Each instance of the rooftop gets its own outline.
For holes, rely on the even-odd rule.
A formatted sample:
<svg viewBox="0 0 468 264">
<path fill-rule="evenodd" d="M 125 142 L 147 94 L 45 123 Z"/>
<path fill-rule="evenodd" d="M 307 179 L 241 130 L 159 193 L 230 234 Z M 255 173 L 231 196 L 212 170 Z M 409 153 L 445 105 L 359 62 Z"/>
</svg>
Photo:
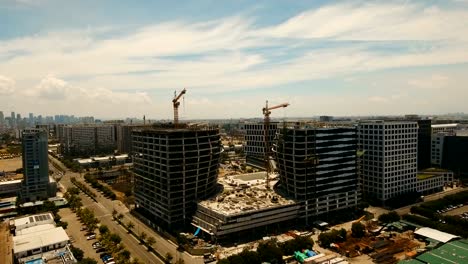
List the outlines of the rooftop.
<svg viewBox="0 0 468 264">
<path fill-rule="evenodd" d="M 431 173 L 436 172 L 449 172 L 451 171 L 444 169 L 440 168 L 436 168 L 432 167 L 434 168 L 429 168 L 419 171 L 422 172 L 433 172 Z"/>
<path fill-rule="evenodd" d="M 13 249 L 14 253 L 22 252 L 46 246 L 60 243 L 65 242 L 70 240 L 68 236 L 62 227 L 54 227 L 56 228 L 43 230 L 13 237 Z"/>
<path fill-rule="evenodd" d="M 53 224 L 42 224 L 44 225 L 39 225 L 23 229 L 16 232 L 16 236 L 23 235 L 24 235 L 41 231 L 46 230 L 54 229 L 56 226 Z"/>
<path fill-rule="evenodd" d="M 443 245 L 428 252 L 422 254 L 415 258 L 423 263 L 438 263 L 442 264 L 449 263 L 467 263 L 468 255 L 468 240 L 456 240 L 458 241 L 453 241 Z M 416 261 L 412 263 L 417 263 Z"/>
<path fill-rule="evenodd" d="M 0 185 L 4 185 L 17 184 L 21 184 L 22 180 L 8 180 L 6 181 L 0 181 Z"/>
<path fill-rule="evenodd" d="M 45 224 L 45 223 L 49 223 L 54 222 L 53 217 L 51 213 L 44 213 L 46 214 L 29 215 L 31 216 L 22 217 L 14 220 L 14 224 L 16 228 L 34 223 L 40 224 L 41 222 Z"/>
<path fill-rule="evenodd" d="M 228 176 L 219 180 L 219 181 L 224 187 L 224 191 L 212 199 L 199 202 L 200 205 L 220 214 L 229 215 L 243 214 L 250 211 L 256 211 L 295 203 L 293 200 L 283 197 L 272 189 L 268 190 L 265 185 L 265 180 L 266 172 L 260 172 L 233 176 Z M 274 185 L 274 182 L 269 182 L 273 185 Z"/>
<path fill-rule="evenodd" d="M 441 176 L 439 175 L 434 174 L 422 173 L 418 173 L 417 175 L 417 179 L 419 180 L 423 180 L 435 177 L 436 176 Z"/>
<path fill-rule="evenodd" d="M 448 233 L 447 233 L 434 229 L 426 227 L 422 227 L 422 228 L 417 229 L 414 233 L 422 236 L 430 238 L 443 243 L 446 243 L 453 239 L 457 238 L 459 237 Z"/>
<path fill-rule="evenodd" d="M 433 128 L 447 128 L 452 127 L 456 127 L 459 125 L 456 123 L 452 123 L 450 124 L 435 124 L 430 126 Z"/>
</svg>

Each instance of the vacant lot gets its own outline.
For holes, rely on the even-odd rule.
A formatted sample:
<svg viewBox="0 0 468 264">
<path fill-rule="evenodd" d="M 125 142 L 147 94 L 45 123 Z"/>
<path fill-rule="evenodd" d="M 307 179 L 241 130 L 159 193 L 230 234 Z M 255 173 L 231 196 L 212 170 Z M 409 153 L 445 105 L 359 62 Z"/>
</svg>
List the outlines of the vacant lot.
<svg viewBox="0 0 468 264">
<path fill-rule="evenodd" d="M 7 222 L 0 222 L 0 263 L 11 264 L 12 262 L 12 253 L 11 255 L 12 249 L 12 238 L 10 235 L 9 228 Z"/>
<path fill-rule="evenodd" d="M 18 158 L 6 159 L 0 159 L 0 171 L 14 171 L 17 169 L 22 168 L 22 158 L 20 157 L 16 157 Z"/>
</svg>

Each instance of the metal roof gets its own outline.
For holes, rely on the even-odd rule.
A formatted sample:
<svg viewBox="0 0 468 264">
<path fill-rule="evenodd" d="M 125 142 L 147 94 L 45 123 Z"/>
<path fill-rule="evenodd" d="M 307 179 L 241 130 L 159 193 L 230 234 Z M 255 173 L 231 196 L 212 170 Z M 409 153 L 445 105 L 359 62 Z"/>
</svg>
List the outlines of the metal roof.
<svg viewBox="0 0 468 264">
<path fill-rule="evenodd" d="M 459 237 L 448 233 L 447 233 L 434 229 L 426 227 L 421 227 L 414 232 L 415 234 L 430 238 L 441 242 L 446 243 L 455 238 L 457 238 Z"/>
<path fill-rule="evenodd" d="M 468 240 L 458 240 L 450 242 L 430 251 L 420 255 L 415 259 L 422 261 L 426 263 L 450 264 L 455 263 L 468 263 Z"/>
</svg>

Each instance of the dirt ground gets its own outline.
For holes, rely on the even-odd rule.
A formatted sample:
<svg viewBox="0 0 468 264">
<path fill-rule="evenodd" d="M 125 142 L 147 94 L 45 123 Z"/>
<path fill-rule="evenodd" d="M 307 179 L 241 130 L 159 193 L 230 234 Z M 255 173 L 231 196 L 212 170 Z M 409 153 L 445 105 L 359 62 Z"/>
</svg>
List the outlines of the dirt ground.
<svg viewBox="0 0 468 264">
<path fill-rule="evenodd" d="M 0 171 L 14 171 L 17 169 L 22 168 L 22 158 L 20 157 L 15 157 L 17 158 L 7 159 L 0 159 Z"/>
<path fill-rule="evenodd" d="M 4 221 L 0 223 L 0 263 L 10 264 L 14 263 L 12 261 L 12 237 L 9 232 L 8 223 Z"/>
<path fill-rule="evenodd" d="M 446 215 L 450 215 L 452 216 L 459 215 L 465 212 L 468 212 L 468 205 L 465 205 L 465 206 L 451 210 L 443 214 Z"/>
</svg>

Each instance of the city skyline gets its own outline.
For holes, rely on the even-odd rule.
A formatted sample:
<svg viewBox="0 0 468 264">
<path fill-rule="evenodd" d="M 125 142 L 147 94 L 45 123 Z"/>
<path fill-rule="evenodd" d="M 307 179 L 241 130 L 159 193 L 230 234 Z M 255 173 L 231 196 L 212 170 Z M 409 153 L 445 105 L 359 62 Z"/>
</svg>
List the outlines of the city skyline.
<svg viewBox="0 0 468 264">
<path fill-rule="evenodd" d="M 273 103 L 289 102 L 291 106 L 274 114 L 277 118 L 328 115 L 345 116 L 360 115 L 440 114 L 467 111 L 463 101 L 468 92 L 463 86 L 467 79 L 468 48 L 467 27 L 462 21 L 468 21 L 468 2 L 463 0 L 443 1 L 378 1 L 370 3 L 362 1 L 315 2 L 263 1 L 256 2 L 244 1 L 221 5 L 213 1 L 189 1 L 174 4 L 146 1 L 131 4 L 108 1 L 75 1 L 64 3 L 54 0 L 8 0 L 0 2 L 0 24 L 8 26 L 0 28 L 0 104 L 4 113 L 41 113 L 45 116 L 61 113 L 78 116 L 94 116 L 98 118 L 120 118 L 146 115 L 147 119 L 171 119 L 173 90 L 188 89 L 180 108 L 181 119 L 259 117 L 266 99 Z"/>
</svg>

